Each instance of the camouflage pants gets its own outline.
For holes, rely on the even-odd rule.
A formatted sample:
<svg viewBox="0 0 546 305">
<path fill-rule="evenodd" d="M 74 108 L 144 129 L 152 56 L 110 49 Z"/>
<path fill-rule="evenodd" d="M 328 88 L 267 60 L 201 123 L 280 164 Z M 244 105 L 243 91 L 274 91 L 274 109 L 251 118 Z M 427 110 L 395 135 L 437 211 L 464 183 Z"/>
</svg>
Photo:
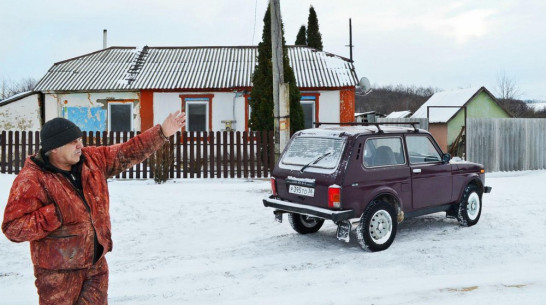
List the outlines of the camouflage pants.
<svg viewBox="0 0 546 305">
<path fill-rule="evenodd" d="M 93 305 L 107 305 L 108 275 L 108 265 L 104 256 L 94 265 L 87 269 L 71 270 L 48 270 L 34 266 L 36 279 L 35 283 L 38 291 L 40 305 L 82 305 L 86 304 Z"/>
</svg>

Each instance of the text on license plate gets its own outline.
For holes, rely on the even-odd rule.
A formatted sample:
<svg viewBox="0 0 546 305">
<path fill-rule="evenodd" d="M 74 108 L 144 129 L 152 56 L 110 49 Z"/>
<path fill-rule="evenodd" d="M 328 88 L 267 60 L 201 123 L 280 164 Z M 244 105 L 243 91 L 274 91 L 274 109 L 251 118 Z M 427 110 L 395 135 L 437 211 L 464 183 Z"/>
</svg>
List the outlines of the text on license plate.
<svg viewBox="0 0 546 305">
<path fill-rule="evenodd" d="M 293 185 L 289 185 L 289 193 L 301 195 L 303 196 L 314 197 L 314 188 L 305 187 L 301 186 Z"/>
</svg>

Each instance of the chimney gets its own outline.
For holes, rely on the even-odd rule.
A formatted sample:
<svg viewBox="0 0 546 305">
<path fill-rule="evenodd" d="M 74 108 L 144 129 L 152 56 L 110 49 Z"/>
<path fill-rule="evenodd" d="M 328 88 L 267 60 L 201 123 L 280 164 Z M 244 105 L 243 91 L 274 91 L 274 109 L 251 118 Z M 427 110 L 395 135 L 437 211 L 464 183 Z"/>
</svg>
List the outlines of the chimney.
<svg viewBox="0 0 546 305">
<path fill-rule="evenodd" d="M 103 49 L 106 49 L 107 47 L 107 29 L 104 29 L 103 32 Z"/>
</svg>

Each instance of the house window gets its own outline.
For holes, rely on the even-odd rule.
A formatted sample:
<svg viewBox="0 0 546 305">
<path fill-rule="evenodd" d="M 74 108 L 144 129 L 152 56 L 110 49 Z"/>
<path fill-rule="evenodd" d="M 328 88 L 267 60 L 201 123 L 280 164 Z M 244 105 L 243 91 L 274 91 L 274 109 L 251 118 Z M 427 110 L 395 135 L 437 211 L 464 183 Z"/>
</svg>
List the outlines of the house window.
<svg viewBox="0 0 546 305">
<path fill-rule="evenodd" d="M 108 131 L 133 131 L 133 102 L 109 102 L 108 105 Z"/>
<path fill-rule="evenodd" d="M 245 115 L 246 119 L 245 124 L 245 130 L 247 131 L 251 131 L 250 125 L 250 121 L 252 109 L 250 102 L 251 98 L 249 94 L 246 94 L 244 95 L 245 99 Z"/>
<path fill-rule="evenodd" d="M 209 120 L 208 115 L 209 111 L 208 110 L 208 100 L 186 99 L 186 103 L 185 107 L 187 123 L 186 128 L 187 131 L 207 131 L 208 121 Z"/>
<path fill-rule="evenodd" d="M 303 101 L 302 99 L 301 104 L 303 109 L 304 119 L 304 128 L 308 129 L 309 128 L 313 128 L 314 126 L 313 124 L 315 116 L 315 105 L 314 101 Z"/>
<path fill-rule="evenodd" d="M 183 131 L 212 131 L 212 100 L 214 96 L 213 94 L 193 94 L 189 95 L 181 94 L 180 96 L 182 103 L 182 111 L 186 113 L 186 125 Z"/>
<path fill-rule="evenodd" d="M 207 130 L 206 126 L 208 125 L 208 120 L 207 116 L 208 110 L 208 103 L 204 102 L 187 102 L 186 105 L 187 127 L 187 131 L 205 131 Z"/>
<path fill-rule="evenodd" d="M 303 109 L 304 119 L 304 128 L 306 129 L 310 128 L 314 128 L 314 122 L 318 122 L 318 98 L 319 94 L 302 94 L 300 103 Z"/>
</svg>

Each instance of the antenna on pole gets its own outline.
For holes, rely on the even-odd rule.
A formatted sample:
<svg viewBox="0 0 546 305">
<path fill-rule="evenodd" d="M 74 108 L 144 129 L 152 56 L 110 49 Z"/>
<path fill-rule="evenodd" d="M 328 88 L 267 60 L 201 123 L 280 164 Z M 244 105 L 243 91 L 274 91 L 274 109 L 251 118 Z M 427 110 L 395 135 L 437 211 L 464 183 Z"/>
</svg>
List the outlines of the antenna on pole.
<svg viewBox="0 0 546 305">
<path fill-rule="evenodd" d="M 352 43 L 352 21 L 350 17 L 349 20 L 349 45 L 345 45 L 348 46 L 350 49 L 350 59 L 352 63 L 353 61 L 353 47 L 354 47 Z"/>
</svg>

